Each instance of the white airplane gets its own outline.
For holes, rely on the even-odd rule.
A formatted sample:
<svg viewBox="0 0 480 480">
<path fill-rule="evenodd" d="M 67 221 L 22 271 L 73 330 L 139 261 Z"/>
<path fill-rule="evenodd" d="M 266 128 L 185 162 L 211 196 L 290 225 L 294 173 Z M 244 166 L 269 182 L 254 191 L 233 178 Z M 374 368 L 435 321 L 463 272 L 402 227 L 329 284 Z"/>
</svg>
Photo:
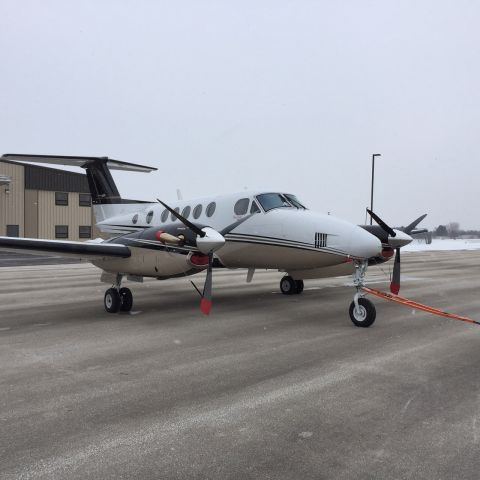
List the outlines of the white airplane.
<svg viewBox="0 0 480 480">
<path fill-rule="evenodd" d="M 6 154 L 2 157 L 8 160 L 76 166 L 86 169 L 97 227 L 110 238 L 82 242 L 0 237 L 0 249 L 74 257 L 88 261 L 102 270 L 101 281 L 113 284 L 104 295 L 104 307 L 110 313 L 132 310 L 133 298 L 130 289 L 121 286 L 123 279 L 142 282 L 144 277 L 163 279 L 192 275 L 207 270 L 203 292 L 196 288 L 201 297 L 200 307 L 203 313 L 209 314 L 212 304 L 212 273 L 215 268 L 248 268 L 247 283 L 252 280 L 255 269 L 272 269 L 287 273 L 280 281 L 281 292 L 285 294 L 300 294 L 303 290 L 303 280 L 353 274 L 354 285 L 357 290 L 349 309 L 350 317 L 355 326 L 368 327 L 375 321 L 376 313 L 373 303 L 365 297 L 361 289 L 368 266 L 387 261 L 396 249 L 392 291 L 400 284 L 400 248 L 413 240 L 409 234 L 422 218 L 407 227 L 407 232 L 391 228 L 371 212 L 379 226 L 359 226 L 331 216 L 310 211 L 293 194 L 273 191 L 243 191 L 239 193 L 172 202 L 169 206 L 161 201 L 151 203 L 122 200 L 109 170 L 123 170 L 135 172 L 150 172 L 157 169 L 102 157 L 84 157 Z"/>
</svg>

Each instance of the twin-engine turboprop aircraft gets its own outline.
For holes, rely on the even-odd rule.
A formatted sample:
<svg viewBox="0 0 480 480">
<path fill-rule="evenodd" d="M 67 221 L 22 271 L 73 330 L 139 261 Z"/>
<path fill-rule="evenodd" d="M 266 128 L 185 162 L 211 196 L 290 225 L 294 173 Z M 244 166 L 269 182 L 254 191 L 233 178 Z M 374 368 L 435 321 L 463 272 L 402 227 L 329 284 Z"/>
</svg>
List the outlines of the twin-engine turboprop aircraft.
<svg viewBox="0 0 480 480">
<path fill-rule="evenodd" d="M 106 312 L 130 311 L 134 302 L 130 289 L 121 286 L 123 279 L 142 281 L 144 276 L 162 279 L 187 276 L 207 270 L 204 288 L 200 293 L 202 313 L 209 314 L 212 304 L 212 275 L 216 268 L 248 268 L 247 281 L 251 281 L 255 269 L 273 269 L 287 273 L 280 281 L 280 288 L 283 294 L 300 294 L 303 290 L 303 280 L 352 274 L 357 291 L 348 311 L 355 326 L 368 327 L 375 321 L 376 313 L 374 305 L 365 297 L 361 289 L 368 266 L 387 261 L 397 249 L 392 288 L 399 286 L 400 264 L 399 248 L 413 240 L 408 233 L 417 225 L 419 220 L 405 232 L 392 229 L 372 213 L 380 227 L 359 226 L 331 216 L 309 211 L 293 194 L 273 191 L 254 191 L 172 202 L 168 205 L 160 200 L 154 203 L 136 202 L 122 200 L 110 172 L 115 169 L 137 172 L 152 172 L 155 168 L 123 162 L 105 157 L 83 157 L 7 154 L 2 157 L 8 160 L 78 166 L 86 170 L 97 227 L 110 238 L 82 242 L 0 237 L 0 248 L 42 254 L 51 254 L 76 257 L 90 262 L 102 270 L 101 280 L 112 285 L 103 296 Z"/>
</svg>

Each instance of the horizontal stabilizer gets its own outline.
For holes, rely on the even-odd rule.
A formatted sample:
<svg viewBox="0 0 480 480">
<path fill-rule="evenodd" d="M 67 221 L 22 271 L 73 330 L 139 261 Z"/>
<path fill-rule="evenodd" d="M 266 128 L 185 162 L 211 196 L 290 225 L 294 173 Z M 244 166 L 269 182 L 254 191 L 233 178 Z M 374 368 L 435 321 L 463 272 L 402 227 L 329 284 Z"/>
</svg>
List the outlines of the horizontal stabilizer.
<svg viewBox="0 0 480 480">
<path fill-rule="evenodd" d="M 70 166 L 85 168 L 89 166 L 90 164 L 100 162 L 105 162 L 107 167 L 112 170 L 120 170 L 138 172 L 146 172 L 146 173 L 157 170 L 157 168 L 130 163 L 117 160 L 106 157 L 69 156 L 45 155 L 13 154 L 4 154 L 1 158 L 8 160 L 35 163 L 39 163 Z"/>
<path fill-rule="evenodd" d="M 65 257 L 73 257 L 87 260 L 102 257 L 115 257 L 128 258 L 131 254 L 130 249 L 124 245 L 103 242 L 101 243 L 51 240 L 24 238 L 7 237 L 0 237 L 0 250 L 13 251 L 43 255 L 53 255 Z"/>
</svg>

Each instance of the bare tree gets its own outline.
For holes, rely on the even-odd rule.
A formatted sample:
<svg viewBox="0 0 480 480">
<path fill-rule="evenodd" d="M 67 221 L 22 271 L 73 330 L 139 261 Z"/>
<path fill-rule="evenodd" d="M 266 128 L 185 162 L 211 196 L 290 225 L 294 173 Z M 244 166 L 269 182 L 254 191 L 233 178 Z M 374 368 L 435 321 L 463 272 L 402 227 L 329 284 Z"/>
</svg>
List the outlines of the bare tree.
<svg viewBox="0 0 480 480">
<path fill-rule="evenodd" d="M 447 224 L 447 231 L 450 237 L 450 238 L 455 239 L 457 238 L 459 234 L 460 226 L 458 222 L 451 222 Z"/>
</svg>

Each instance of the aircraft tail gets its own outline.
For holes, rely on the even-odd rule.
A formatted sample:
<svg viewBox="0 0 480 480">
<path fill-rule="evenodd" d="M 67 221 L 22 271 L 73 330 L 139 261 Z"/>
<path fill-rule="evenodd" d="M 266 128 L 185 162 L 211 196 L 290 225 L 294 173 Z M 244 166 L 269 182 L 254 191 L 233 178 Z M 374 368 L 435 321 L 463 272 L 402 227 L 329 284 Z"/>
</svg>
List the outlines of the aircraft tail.
<svg viewBox="0 0 480 480">
<path fill-rule="evenodd" d="M 118 170 L 149 173 L 158 169 L 155 168 L 121 161 L 104 157 L 68 156 L 47 155 L 5 154 L 1 157 L 8 160 L 32 163 L 40 163 L 80 167 L 86 170 L 87 179 L 97 222 L 104 220 L 106 212 L 110 214 L 114 213 L 117 209 L 112 205 L 146 203 L 142 201 L 128 200 L 122 199 L 112 176 L 109 170 Z M 110 208 L 102 208 L 107 206 L 108 204 Z"/>
</svg>

